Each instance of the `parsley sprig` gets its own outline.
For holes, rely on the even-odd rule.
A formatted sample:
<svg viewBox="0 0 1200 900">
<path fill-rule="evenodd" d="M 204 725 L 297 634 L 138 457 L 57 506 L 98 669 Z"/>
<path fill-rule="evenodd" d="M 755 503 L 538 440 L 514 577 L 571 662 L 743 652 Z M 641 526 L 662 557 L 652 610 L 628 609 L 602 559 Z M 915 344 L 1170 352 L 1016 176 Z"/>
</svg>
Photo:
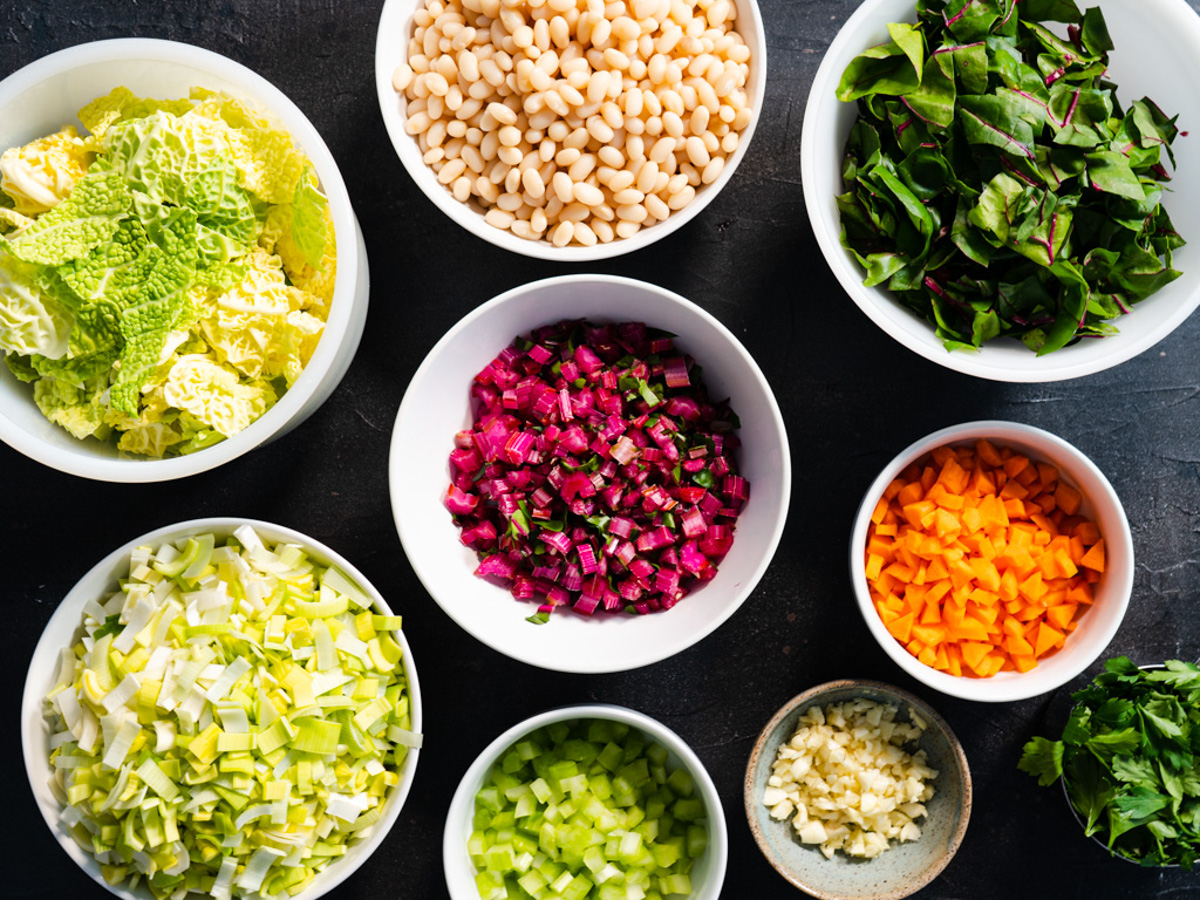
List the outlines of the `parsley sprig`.
<svg viewBox="0 0 1200 900">
<path fill-rule="evenodd" d="M 1076 702 L 1059 742 L 1037 736 L 1027 743 L 1018 766 L 1046 787 L 1062 776 L 1069 799 L 1083 821 L 1086 834 L 1104 842 L 1113 853 L 1152 866 L 1179 864 L 1190 870 L 1200 855 L 1200 696 L 1200 666 L 1172 659 L 1157 669 L 1141 670 L 1125 656 L 1106 661 L 1104 670 L 1090 685 L 1072 695 Z"/>
</svg>

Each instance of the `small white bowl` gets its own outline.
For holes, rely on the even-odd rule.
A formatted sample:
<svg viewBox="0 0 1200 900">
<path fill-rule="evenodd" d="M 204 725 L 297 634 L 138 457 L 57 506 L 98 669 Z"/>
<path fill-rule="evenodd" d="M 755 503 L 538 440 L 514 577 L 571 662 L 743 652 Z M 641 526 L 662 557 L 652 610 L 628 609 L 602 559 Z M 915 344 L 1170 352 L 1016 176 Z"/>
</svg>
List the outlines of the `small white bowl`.
<svg viewBox="0 0 1200 900">
<path fill-rule="evenodd" d="M 762 112 L 767 78 L 767 52 L 766 33 L 757 0 L 731 0 L 737 10 L 736 27 L 752 52 L 747 90 L 753 118 L 740 135 L 739 147 L 728 159 L 719 179 L 697 189 L 695 198 L 685 208 L 671 213 L 665 220 L 641 229 L 631 237 L 593 245 L 558 247 L 546 240 L 531 241 L 486 223 L 485 210 L 476 202 L 462 203 L 455 198 L 424 161 L 416 138 L 406 132 L 405 100 L 392 87 L 392 77 L 396 67 L 407 61 L 407 44 L 412 32 L 413 13 L 424 5 L 423 0 L 385 0 L 376 40 L 375 81 L 383 119 L 393 146 L 410 177 L 437 208 L 474 235 L 497 246 L 526 256 L 563 262 L 579 262 L 606 259 L 643 248 L 676 231 L 699 214 L 727 184 L 745 155 Z"/>
<path fill-rule="evenodd" d="M 576 275 L 548 279 L 521 286 L 488 301 L 456 324 L 432 349 L 410 382 L 396 418 L 389 458 L 389 482 L 393 514 L 406 555 L 428 592 L 459 625 L 491 648 L 526 663 L 563 672 L 590 673 L 622 671 L 660 661 L 699 642 L 735 612 L 760 580 L 780 540 L 790 498 L 791 470 L 786 431 L 778 406 L 761 370 L 736 338 L 713 316 L 678 295 L 647 283 L 612 276 Z M 478 562 L 475 552 L 461 543 L 459 530 L 442 502 L 450 479 L 449 460 L 455 434 L 472 426 L 469 390 L 473 377 L 517 337 L 541 325 L 578 317 L 598 322 L 640 321 L 678 335 L 677 346 L 702 365 L 709 394 L 715 399 L 727 397 L 741 421 L 738 469 L 750 482 L 750 499 L 737 521 L 733 545 L 713 580 L 694 589 L 673 609 L 640 616 L 601 613 L 588 617 L 564 610 L 541 627 L 525 621 L 536 606 L 513 598 L 506 588 L 473 575 Z"/>
<path fill-rule="evenodd" d="M 22 699 L 20 727 L 26 774 L 43 819 L 67 855 L 100 886 L 124 900 L 154 900 L 144 883 L 131 891 L 126 884 L 108 885 L 95 858 L 83 850 L 59 821 L 61 806 L 49 787 L 52 775 L 49 759 L 50 728 L 43 714 L 44 696 L 55 685 L 61 649 L 72 646 L 82 629 L 83 609 L 89 599 L 100 599 L 116 589 L 118 580 L 128 573 L 129 553 L 138 546 L 179 540 L 195 534 L 211 532 L 219 537 L 230 536 L 239 525 L 250 525 L 265 541 L 297 543 L 314 559 L 324 565 L 336 565 L 373 600 L 374 608 L 382 615 L 394 614 L 381 594 L 352 563 L 327 546 L 295 530 L 258 520 L 224 517 L 191 520 L 160 528 L 131 540 L 94 565 L 66 595 L 47 624 L 30 661 Z M 316 900 L 337 886 L 357 870 L 382 843 L 397 820 L 412 785 L 420 750 L 410 748 L 399 770 L 399 782 L 386 798 L 383 816 L 366 839 L 350 844 L 344 856 L 323 870 L 299 896 L 303 900 Z M 402 631 L 397 634 L 402 651 L 413 730 L 421 733 L 423 716 L 418 674 L 407 639 Z"/>
<path fill-rule="evenodd" d="M 703 857 L 695 864 L 691 873 L 692 891 L 688 900 L 719 900 L 728 862 L 728 830 L 719 794 L 701 760 L 681 737 L 658 721 L 640 712 L 620 706 L 604 704 L 586 704 L 566 707 L 538 714 L 515 725 L 500 735 L 484 749 L 465 773 L 450 803 L 443 838 L 443 861 L 446 880 L 451 900 L 478 900 L 479 894 L 474 881 L 476 870 L 467 851 L 467 843 L 472 831 L 475 795 L 483 785 L 492 766 L 506 749 L 532 731 L 554 723 L 584 719 L 604 719 L 627 724 L 667 749 L 670 768 L 683 767 L 693 778 L 707 811 L 708 845 Z"/>
<path fill-rule="evenodd" d="M 914 21 L 913 0 L 866 0 L 851 16 L 831 44 L 816 75 L 806 108 L 801 144 L 802 179 L 809 218 L 822 253 L 847 294 L 876 325 L 912 351 L 947 368 L 986 379 L 1011 382 L 1049 382 L 1094 374 L 1134 357 L 1165 338 L 1200 305 L 1200 143 L 1194 135 L 1200 126 L 1200 94 L 1193 86 L 1200 77 L 1200 19 L 1185 0 L 1153 0 L 1104 4 L 1103 11 L 1115 44 L 1108 77 L 1119 85 L 1119 96 L 1127 103 L 1147 95 L 1171 115 L 1179 114 L 1179 127 L 1194 134 L 1175 141 L 1174 150 L 1178 165 L 1163 201 L 1179 233 L 1191 242 L 1174 254 L 1174 264 L 1184 275 L 1134 307 L 1132 313 L 1115 321 L 1119 334 L 1097 340 L 1084 340 L 1040 358 L 1016 340 L 993 340 L 978 351 L 947 351 L 929 323 L 900 305 L 884 287 L 865 288 L 862 269 L 840 242 L 840 217 L 834 197 L 844 191 L 841 174 L 844 146 L 857 113 L 857 104 L 839 102 L 834 92 L 845 68 L 857 54 L 888 41 L 887 23 Z"/>
<path fill-rule="evenodd" d="M 339 167 L 311 122 L 278 88 L 250 69 L 217 53 L 175 41 L 134 38 L 99 41 L 67 48 L 33 62 L 0 82 L 0 149 L 21 145 L 73 123 L 84 133 L 75 113 L 92 100 L 123 84 L 141 97 L 186 97 L 193 85 L 223 91 L 248 101 L 286 130 L 311 160 L 329 202 L 338 247 L 336 287 L 324 333 L 305 371 L 275 406 L 241 432 L 207 449 L 186 456 L 159 460 L 121 456 L 113 443 L 78 439 L 45 418 L 34 403 L 30 386 L 17 381 L 4 365 L 0 365 L 0 439 L 27 456 L 60 471 L 96 480 L 116 482 L 151 482 L 175 479 L 209 470 L 291 430 L 311 415 L 331 394 L 347 370 L 357 348 L 365 322 L 369 290 L 365 247 Z"/>
<path fill-rule="evenodd" d="M 1130 527 L 1121 502 L 1109 481 L 1090 459 L 1066 441 L 1046 431 L 1019 423 L 1003 421 L 977 421 L 949 427 L 928 435 L 905 449 L 880 473 L 865 494 L 856 515 L 850 541 L 850 573 L 860 612 L 873 636 L 888 655 L 911 676 L 946 695 L 984 702 L 1009 702 L 1041 695 L 1062 686 L 1080 674 L 1104 652 L 1120 625 L 1130 602 L 1135 566 Z M 1106 567 L 1100 581 L 1095 584 L 1095 604 L 1081 618 L 1062 649 L 1025 673 L 1007 671 L 988 678 L 954 676 L 918 662 L 887 630 L 871 600 L 864 569 L 864 555 L 871 515 L 886 486 L 908 465 L 939 447 L 969 445 L 984 437 L 998 447 L 1009 446 L 1036 460 L 1055 464 L 1064 480 L 1083 493 L 1082 513 L 1098 525 L 1105 543 Z"/>
</svg>

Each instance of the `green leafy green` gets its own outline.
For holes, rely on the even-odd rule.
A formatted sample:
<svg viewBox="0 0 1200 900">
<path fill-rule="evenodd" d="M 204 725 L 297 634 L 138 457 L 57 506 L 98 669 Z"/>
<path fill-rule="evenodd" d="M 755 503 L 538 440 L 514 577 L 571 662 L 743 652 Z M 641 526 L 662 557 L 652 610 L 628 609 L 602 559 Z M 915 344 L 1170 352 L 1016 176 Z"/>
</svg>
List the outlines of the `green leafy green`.
<svg viewBox="0 0 1200 900">
<path fill-rule="evenodd" d="M 1017 338 L 1041 356 L 1085 338 L 1116 334 L 1113 321 L 1179 276 L 1171 256 L 1183 243 L 1160 204 L 1177 130 L 1174 120 L 1145 98 L 1123 110 L 1105 73 L 1113 43 L 1099 8 L 1082 12 L 1073 0 L 918 0 L 916 24 L 889 24 L 889 43 L 865 51 L 847 66 L 836 92 L 840 100 L 857 102 L 859 114 L 846 145 L 843 163 L 844 193 L 838 197 L 843 242 L 864 269 L 864 285 L 886 287 L 899 302 L 932 323 L 947 349 L 972 349 L 998 337 Z M 1066 38 L 1042 22 L 1068 22 Z"/>
<path fill-rule="evenodd" d="M 1091 685 L 1073 694 L 1076 703 L 1059 742 L 1037 736 L 1027 743 L 1018 766 L 1046 787 L 1062 776 L 1070 802 L 1083 820 L 1086 834 L 1098 837 L 1116 854 L 1150 865 L 1180 864 L 1190 869 L 1200 852 L 1200 796 L 1200 760 L 1194 753 L 1200 746 L 1200 667 L 1188 662 L 1168 661 L 1163 668 L 1141 670 L 1124 656 L 1106 661 L 1105 671 L 1096 676 Z"/>
</svg>

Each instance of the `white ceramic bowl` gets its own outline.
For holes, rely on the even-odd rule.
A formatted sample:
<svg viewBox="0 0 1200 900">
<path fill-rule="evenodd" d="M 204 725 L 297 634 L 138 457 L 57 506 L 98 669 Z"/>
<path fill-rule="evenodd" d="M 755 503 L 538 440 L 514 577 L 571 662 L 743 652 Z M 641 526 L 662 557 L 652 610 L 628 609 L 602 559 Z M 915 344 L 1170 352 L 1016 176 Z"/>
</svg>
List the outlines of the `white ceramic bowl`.
<svg viewBox="0 0 1200 900">
<path fill-rule="evenodd" d="M 883 470 L 868 489 L 856 515 L 850 542 L 850 574 L 859 608 L 874 638 L 889 656 L 912 677 L 945 694 L 970 700 L 989 702 L 1009 702 L 1041 695 L 1057 688 L 1079 675 L 1104 652 L 1120 625 L 1128 607 L 1134 578 L 1134 553 L 1130 528 L 1121 502 L 1112 485 L 1092 461 L 1072 445 L 1053 434 L 1028 425 L 1004 421 L 976 421 L 950 427 L 930 434 L 905 449 Z M 1098 524 L 1105 543 L 1106 565 L 1102 578 L 1094 587 L 1096 600 L 1067 639 L 1064 647 L 1028 672 L 1001 672 L 990 678 L 958 677 L 939 671 L 918 661 L 889 633 L 870 599 L 864 568 L 864 554 L 871 514 L 886 486 L 907 466 L 940 446 L 972 445 L 979 438 L 1016 449 L 1033 459 L 1057 465 L 1062 478 L 1084 494 L 1080 513 Z"/>
<path fill-rule="evenodd" d="M 712 780 L 699 758 L 683 739 L 657 720 L 629 708 L 604 704 L 586 704 L 566 707 L 538 714 L 515 725 L 492 741 L 468 768 L 451 800 L 443 838 L 443 859 L 446 881 L 451 900 L 478 900 L 479 894 L 474 881 L 476 871 L 467 852 L 467 843 L 471 833 L 475 796 L 501 753 L 533 730 L 558 722 L 586 719 L 604 719 L 625 723 L 667 748 L 670 768 L 682 766 L 693 778 L 708 815 L 708 846 L 703 857 L 695 864 L 691 873 L 692 891 L 688 900 L 716 900 L 720 897 L 728 860 L 728 830 L 720 797 Z"/>
<path fill-rule="evenodd" d="M 887 23 L 915 21 L 913 0 L 866 0 L 850 17 L 829 48 L 815 78 L 805 114 L 802 142 L 802 175 L 809 218 L 825 258 L 847 293 L 872 321 L 911 351 L 948 368 L 982 378 L 1013 382 L 1046 382 L 1091 375 L 1131 358 L 1159 342 L 1184 321 L 1200 303 L 1200 141 L 1181 136 L 1174 146 L 1178 167 L 1163 201 L 1178 231 L 1192 242 L 1174 254 L 1175 265 L 1184 275 L 1116 321 L 1120 334 L 1099 340 L 1085 340 L 1040 358 L 1016 340 L 992 341 L 979 351 L 946 351 L 931 325 L 896 302 L 883 287 L 864 288 L 862 269 L 840 242 L 840 218 L 834 196 L 843 192 L 841 173 L 844 145 L 856 115 L 856 104 L 839 102 L 834 91 L 847 64 L 865 49 L 888 41 Z M 1129 101 L 1148 95 L 1171 115 L 1179 114 L 1179 127 L 1185 131 L 1200 128 L 1200 93 L 1193 88 L 1200 75 L 1200 19 L 1185 0 L 1143 0 L 1103 4 L 1103 11 L 1115 43 L 1109 75 L 1119 86 L 1118 96 Z"/>
<path fill-rule="evenodd" d="M 604 259 L 641 249 L 676 231 L 699 214 L 728 183 L 746 153 L 761 113 L 765 95 L 767 67 L 766 33 L 757 0 L 732 0 L 737 10 L 736 26 L 752 53 L 747 91 L 753 117 L 740 136 L 739 148 L 729 157 L 719 179 L 698 189 L 692 202 L 666 219 L 629 237 L 587 247 L 579 246 L 557 247 L 546 240 L 530 241 L 488 224 L 484 219 L 485 210 L 476 203 L 461 203 L 440 183 L 432 169 L 424 163 L 417 139 L 406 131 L 405 101 L 392 87 L 392 75 L 398 65 L 407 61 L 407 44 L 412 32 L 412 16 L 424 4 L 423 0 L 385 0 L 376 40 L 375 79 L 383 119 L 392 143 L 410 177 L 437 208 L 474 235 L 497 246 L 524 255 L 563 262 L 577 262 Z"/>
<path fill-rule="evenodd" d="M 389 480 L 393 514 L 406 555 L 429 593 L 456 622 L 482 642 L 511 657 L 546 669 L 585 673 L 622 671 L 662 660 L 698 642 L 733 614 L 754 588 L 772 558 L 784 526 L 790 494 L 790 459 L 786 432 L 776 401 L 760 369 L 735 337 L 710 314 L 676 294 L 645 283 L 611 276 L 583 275 L 548 279 L 519 287 L 488 301 L 455 325 L 430 352 L 409 384 L 396 420 L 390 452 Z M 576 317 L 601 322 L 640 321 L 678 335 L 677 346 L 697 360 L 712 398 L 728 397 L 741 422 L 738 467 L 750 483 L 750 499 L 736 523 L 735 540 L 715 579 L 696 589 L 672 610 L 642 616 L 557 614 L 543 627 L 524 621 L 536 609 L 528 602 L 514 600 L 505 588 L 472 575 L 478 563 L 475 552 L 461 543 L 459 531 L 442 502 L 449 483 L 449 457 L 455 433 L 472 426 L 468 390 L 474 376 L 516 337 L 542 325 Z"/>
<path fill-rule="evenodd" d="M 18 146 L 73 123 L 84 133 L 75 113 L 88 102 L 122 84 L 141 97 L 186 97 L 192 85 L 221 90 L 250 102 L 285 129 L 310 158 L 329 201 L 338 247 L 338 269 L 335 290 L 325 331 L 305 371 L 277 404 L 242 432 L 207 449 L 179 458 L 156 460 L 120 456 L 114 444 L 78 439 L 46 419 L 33 402 L 30 386 L 18 382 L 4 366 L 0 366 L 0 439 L 25 455 L 61 471 L 97 480 L 119 482 L 154 482 L 194 475 L 229 461 L 299 425 L 325 401 L 343 377 L 358 346 L 366 316 L 369 284 L 365 246 L 339 169 L 323 140 L 303 113 L 276 86 L 243 65 L 205 49 L 173 41 L 133 38 L 99 41 L 68 48 L 35 61 L 0 82 L 0 149 Z"/>
<path fill-rule="evenodd" d="M 241 524 L 251 525 L 263 539 L 273 542 L 285 541 L 301 545 L 312 558 L 324 565 L 336 565 L 373 600 L 374 608 L 382 615 L 394 614 L 385 599 L 355 566 L 332 549 L 297 531 L 258 520 L 220 517 L 186 521 L 146 533 L 117 548 L 88 571 L 63 599 L 45 628 L 30 662 L 21 705 L 21 736 L 27 776 L 42 817 L 68 856 L 98 884 L 124 900 L 153 900 L 144 884 L 131 891 L 126 884 L 110 885 L 104 880 L 99 863 L 79 846 L 59 821 L 60 805 L 49 787 L 52 774 L 48 761 L 50 730 L 43 713 L 43 698 L 56 682 L 60 649 L 72 646 L 81 632 L 84 606 L 89 599 L 102 599 L 116 589 L 118 579 L 128 573 L 129 553 L 138 546 L 178 540 L 199 533 L 211 532 L 219 537 L 231 535 Z M 368 837 L 350 845 L 344 857 L 328 865 L 299 896 L 303 900 L 315 900 L 346 880 L 382 844 L 398 817 L 411 787 L 420 751 L 411 748 L 399 770 L 400 780 L 386 799 L 383 816 Z M 421 733 L 423 717 L 420 688 L 414 660 L 404 633 L 399 631 L 413 730 Z"/>
</svg>

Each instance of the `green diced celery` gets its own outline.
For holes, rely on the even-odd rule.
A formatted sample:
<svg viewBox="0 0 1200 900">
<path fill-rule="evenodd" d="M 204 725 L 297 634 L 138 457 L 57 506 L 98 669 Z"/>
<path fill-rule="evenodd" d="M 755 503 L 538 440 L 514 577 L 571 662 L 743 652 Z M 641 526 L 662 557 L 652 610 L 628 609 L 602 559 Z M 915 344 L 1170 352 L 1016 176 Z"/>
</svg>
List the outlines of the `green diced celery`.
<svg viewBox="0 0 1200 900">
<path fill-rule="evenodd" d="M 695 825 L 689 825 L 687 829 L 686 842 L 686 849 L 687 855 L 693 858 L 698 857 L 704 853 L 708 844 L 708 837 L 706 827 Z"/>
<path fill-rule="evenodd" d="M 668 778 L 667 783 L 677 796 L 684 797 L 691 797 L 695 789 L 695 783 L 692 777 L 686 770 L 679 768 L 672 772 Z"/>
<path fill-rule="evenodd" d="M 672 807 L 672 815 L 677 819 L 687 822 L 695 821 L 704 817 L 704 803 L 698 798 L 684 798 L 676 801 Z"/>
<path fill-rule="evenodd" d="M 666 766 L 668 759 L 668 752 L 663 745 L 656 743 L 651 743 L 646 749 L 646 755 L 652 764 L 659 766 Z"/>
<path fill-rule="evenodd" d="M 473 856 L 479 856 L 483 854 L 487 846 L 483 830 L 474 830 L 468 840 L 468 853 Z"/>
<path fill-rule="evenodd" d="M 690 878 L 684 874 L 672 874 L 659 879 L 660 890 L 664 894 L 691 894 L 691 885 Z"/>
<path fill-rule="evenodd" d="M 530 740 L 525 740 L 517 743 L 514 748 L 523 761 L 529 761 L 542 754 L 542 749 L 534 742 Z"/>
<path fill-rule="evenodd" d="M 610 742 L 604 746 L 597 758 L 597 762 L 610 772 L 615 773 L 622 763 L 625 755 L 619 745 Z"/>
<path fill-rule="evenodd" d="M 500 791 L 493 787 L 484 787 L 477 792 L 475 800 L 477 806 L 495 812 L 499 811 L 503 806 L 503 800 Z"/>
<path fill-rule="evenodd" d="M 514 749 L 508 753 L 503 757 L 502 766 L 504 772 L 508 774 L 514 774 L 520 771 L 525 766 L 525 761 Z"/>
<path fill-rule="evenodd" d="M 570 723 L 566 722 L 556 722 L 546 726 L 545 731 L 547 735 L 554 744 L 560 744 L 568 738 L 570 731 Z"/>
<path fill-rule="evenodd" d="M 669 841 L 667 842 L 653 844 L 650 849 L 656 863 L 660 868 L 668 869 L 676 863 L 680 859 L 681 842 Z"/>
<path fill-rule="evenodd" d="M 563 743 L 562 752 L 565 758 L 586 765 L 590 764 L 598 755 L 600 748 L 592 742 L 578 739 L 569 739 Z"/>
<path fill-rule="evenodd" d="M 575 876 L 569 884 L 560 892 L 564 900 L 583 900 L 587 895 L 593 886 L 593 882 L 581 874 Z"/>
<path fill-rule="evenodd" d="M 491 847 L 484 854 L 486 869 L 490 872 L 506 874 L 514 867 L 514 854 L 510 845 L 505 844 Z"/>
</svg>

